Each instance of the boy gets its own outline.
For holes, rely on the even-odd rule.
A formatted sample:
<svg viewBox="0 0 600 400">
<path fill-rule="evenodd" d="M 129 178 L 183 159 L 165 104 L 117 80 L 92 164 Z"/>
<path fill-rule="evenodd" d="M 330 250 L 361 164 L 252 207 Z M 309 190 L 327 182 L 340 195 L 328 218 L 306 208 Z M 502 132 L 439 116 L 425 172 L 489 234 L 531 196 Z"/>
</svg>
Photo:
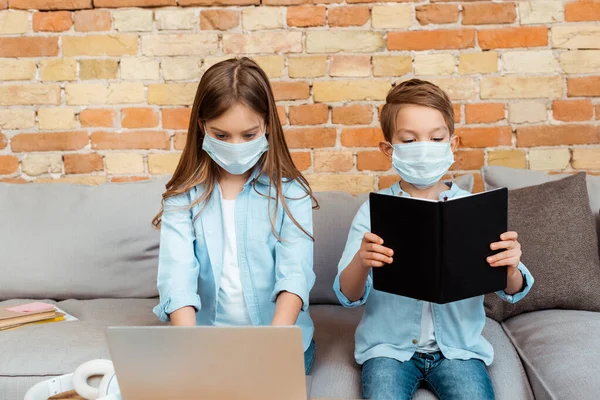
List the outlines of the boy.
<svg viewBox="0 0 600 400">
<path fill-rule="evenodd" d="M 355 359 L 362 367 L 362 383 L 363 397 L 369 399 L 411 399 L 420 384 L 424 384 L 440 398 L 449 399 L 489 400 L 494 398 L 493 388 L 486 367 L 493 361 L 493 348 L 481 334 L 486 321 L 482 296 L 442 305 L 425 302 L 373 290 L 371 270 L 391 263 L 394 257 L 402 257 L 402 251 L 418 251 L 418 249 L 403 249 L 396 254 L 384 245 L 383 240 L 370 232 L 369 205 L 367 201 L 359 210 L 353 222 L 334 284 L 334 289 L 339 300 L 345 307 L 356 307 L 367 303 L 365 312 L 356 332 Z M 454 161 L 453 154 L 460 140 L 454 134 L 454 115 L 452 105 L 447 95 L 433 83 L 412 79 L 393 88 L 388 95 L 381 116 L 381 124 L 386 142 L 380 142 L 379 148 L 391 162 L 402 180 L 380 193 L 439 200 L 469 195 L 451 182 L 441 181 Z M 516 232 L 508 232 L 500 235 L 500 241 L 490 245 L 491 249 L 504 251 L 486 259 L 491 267 L 507 266 L 508 288 L 496 294 L 514 304 L 526 295 L 535 280 L 520 261 L 521 251 Z"/>
</svg>

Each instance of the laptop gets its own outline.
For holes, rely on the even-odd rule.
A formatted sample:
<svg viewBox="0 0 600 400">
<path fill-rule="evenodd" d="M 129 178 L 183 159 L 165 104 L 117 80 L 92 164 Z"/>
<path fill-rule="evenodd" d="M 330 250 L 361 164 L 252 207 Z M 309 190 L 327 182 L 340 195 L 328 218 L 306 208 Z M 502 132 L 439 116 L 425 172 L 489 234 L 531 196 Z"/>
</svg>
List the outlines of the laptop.
<svg viewBox="0 0 600 400">
<path fill-rule="evenodd" d="M 123 400 L 195 400 L 199 399 L 222 400 L 252 399 L 263 400 L 307 400 L 310 392 L 310 380 L 305 378 L 301 329 L 293 326 L 285 327 L 176 327 L 158 326 L 154 327 L 109 327 L 107 331 L 108 345 L 121 391 Z"/>
</svg>

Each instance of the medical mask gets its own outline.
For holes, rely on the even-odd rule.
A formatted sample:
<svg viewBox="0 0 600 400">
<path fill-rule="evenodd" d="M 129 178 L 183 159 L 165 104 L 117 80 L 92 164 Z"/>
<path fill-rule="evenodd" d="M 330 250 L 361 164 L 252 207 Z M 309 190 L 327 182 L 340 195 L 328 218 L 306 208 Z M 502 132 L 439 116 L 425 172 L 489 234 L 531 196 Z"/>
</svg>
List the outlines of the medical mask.
<svg viewBox="0 0 600 400">
<path fill-rule="evenodd" d="M 202 148 L 218 165 L 228 172 L 234 175 L 239 175 L 243 174 L 254 167 L 264 152 L 268 151 L 268 142 L 265 132 L 261 136 L 249 142 L 233 144 L 218 140 L 205 133 Z"/>
<path fill-rule="evenodd" d="M 434 185 L 446 174 L 450 167 L 454 162 L 454 156 L 449 142 L 414 142 L 406 144 L 397 144 L 393 145 L 392 165 L 401 178 L 403 180 L 413 185 L 419 189 L 425 189 Z"/>
</svg>

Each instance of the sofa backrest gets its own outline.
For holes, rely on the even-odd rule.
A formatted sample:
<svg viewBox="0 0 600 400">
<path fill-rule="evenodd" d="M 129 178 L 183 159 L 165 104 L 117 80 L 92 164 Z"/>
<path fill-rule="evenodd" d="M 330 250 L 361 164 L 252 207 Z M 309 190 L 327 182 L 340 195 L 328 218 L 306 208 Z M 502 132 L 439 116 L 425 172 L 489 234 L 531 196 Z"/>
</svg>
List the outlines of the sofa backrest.
<svg viewBox="0 0 600 400">
<path fill-rule="evenodd" d="M 152 217 L 159 211 L 161 195 L 165 190 L 166 178 L 145 182 L 101 185 L 96 187 L 61 183 L 16 185 L 12 184 L 0 184 L 0 244 L 2 248 L 0 255 L 0 300 L 12 298 L 49 298 L 59 300 L 70 298 L 84 299 L 106 297 L 153 297 L 158 295 L 156 284 L 159 232 L 151 226 Z"/>
</svg>

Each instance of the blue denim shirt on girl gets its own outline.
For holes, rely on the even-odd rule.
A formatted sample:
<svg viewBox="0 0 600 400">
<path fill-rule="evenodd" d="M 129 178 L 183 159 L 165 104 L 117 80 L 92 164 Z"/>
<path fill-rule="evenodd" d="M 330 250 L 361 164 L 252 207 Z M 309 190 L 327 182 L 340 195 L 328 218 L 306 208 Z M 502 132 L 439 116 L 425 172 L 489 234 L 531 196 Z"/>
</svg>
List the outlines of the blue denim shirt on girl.
<svg viewBox="0 0 600 400">
<path fill-rule="evenodd" d="M 274 197 L 274 190 L 269 184 L 269 179 L 258 175 L 256 168 L 235 200 L 235 223 L 239 269 L 245 301 L 253 325 L 269 325 L 274 315 L 277 296 L 282 291 L 292 292 L 302 299 L 303 305 L 296 323 L 302 330 L 304 350 L 308 349 L 312 339 L 314 327 L 308 311 L 309 295 L 315 281 L 313 269 L 313 241 L 293 223 L 285 213 L 282 206 L 277 207 L 275 226 L 281 240 L 273 235 L 270 218 L 276 203 L 272 199 L 269 206 L 268 192 Z M 223 229 L 220 188 L 217 184 L 206 206 L 199 204 L 189 209 L 189 205 L 202 194 L 204 187 L 200 185 L 183 194 L 167 199 L 161 225 L 158 280 L 160 303 L 152 310 L 163 322 L 168 322 L 170 313 L 185 306 L 193 306 L 196 310 L 196 321 L 198 325 L 215 325 L 223 255 Z M 283 181 L 283 188 L 289 210 L 299 224 L 309 233 L 313 233 L 312 214 L 312 200 L 296 181 Z M 256 191 L 252 184 L 256 179 Z"/>
<path fill-rule="evenodd" d="M 340 290 L 340 275 L 358 251 L 364 234 L 370 231 L 370 210 L 368 200 L 360 208 L 353 221 L 345 249 L 338 267 L 338 273 L 334 282 L 334 290 L 341 304 L 346 307 L 357 307 L 366 303 L 366 309 L 356 332 L 355 360 L 360 364 L 374 357 L 388 357 L 402 362 L 410 359 L 416 351 L 421 328 L 422 301 L 386 293 L 372 289 L 372 271 L 368 276 L 364 293 L 361 299 L 351 302 Z M 433 321 L 437 345 L 444 356 L 449 359 L 479 359 L 489 366 L 493 360 L 493 347 L 482 335 L 486 317 L 483 303 L 484 296 L 476 297 L 441 305 L 432 303 Z M 502 291 L 496 292 L 500 297 L 511 303 L 515 303 L 522 299 L 530 290 L 534 280 L 527 268 L 521 263 L 518 267 L 524 278 L 524 290 L 512 296 Z M 440 194 L 440 199 L 466 196 L 470 194 L 451 183 L 447 183 L 452 188 Z M 380 192 L 380 194 L 411 196 L 400 188 L 399 182 Z"/>
</svg>

